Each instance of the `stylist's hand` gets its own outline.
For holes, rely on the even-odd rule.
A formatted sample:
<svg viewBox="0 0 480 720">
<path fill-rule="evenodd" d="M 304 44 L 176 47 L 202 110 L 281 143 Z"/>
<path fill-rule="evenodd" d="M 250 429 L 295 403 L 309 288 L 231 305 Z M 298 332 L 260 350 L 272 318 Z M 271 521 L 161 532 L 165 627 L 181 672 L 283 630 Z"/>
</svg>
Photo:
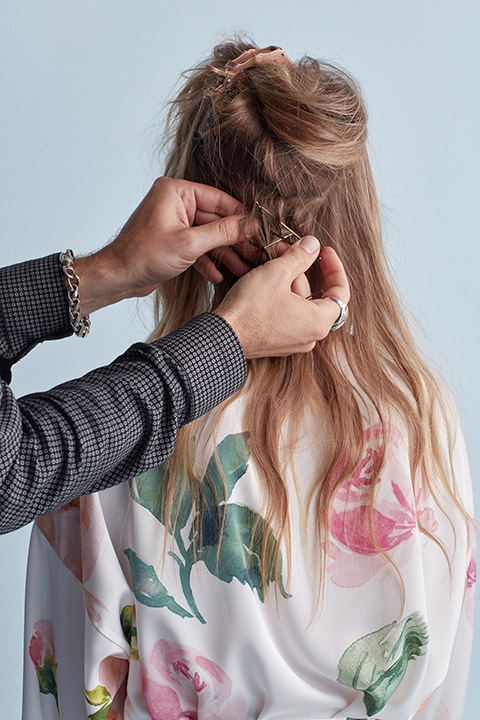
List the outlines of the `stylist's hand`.
<svg viewBox="0 0 480 720">
<path fill-rule="evenodd" d="M 81 311 L 83 315 L 127 297 L 145 296 L 152 292 L 160 282 L 173 278 L 195 263 L 210 280 L 217 282 L 223 278 L 205 253 L 223 247 L 225 255 L 222 260 L 236 275 L 242 275 L 249 269 L 234 250 L 228 247 L 244 240 L 242 206 L 239 202 L 220 190 L 201 184 L 163 177 L 156 180 L 148 193 L 113 242 L 92 255 L 75 260 L 75 269 L 81 280 L 80 291 Z"/>
<path fill-rule="evenodd" d="M 318 256 L 320 247 L 317 239 L 309 235 L 293 245 L 279 257 L 254 269 L 236 283 L 216 310 L 232 327 L 240 340 L 246 357 L 283 356 L 312 350 L 316 342 L 326 337 L 340 313 L 338 305 L 327 297 L 333 296 L 348 304 L 350 296 L 348 282 L 343 266 L 334 250 L 328 246 L 321 249 L 321 269 L 328 288 L 320 300 L 308 300 L 293 291 L 292 286 L 312 264 Z"/>
</svg>

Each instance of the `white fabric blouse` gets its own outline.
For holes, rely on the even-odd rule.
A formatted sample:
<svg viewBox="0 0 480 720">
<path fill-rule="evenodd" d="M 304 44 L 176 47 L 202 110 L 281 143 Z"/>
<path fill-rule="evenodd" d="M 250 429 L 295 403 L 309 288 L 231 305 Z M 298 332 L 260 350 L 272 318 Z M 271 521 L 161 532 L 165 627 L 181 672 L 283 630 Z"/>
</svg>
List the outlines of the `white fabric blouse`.
<svg viewBox="0 0 480 720">
<path fill-rule="evenodd" d="M 291 531 L 291 563 L 281 546 L 283 562 L 279 568 L 266 568 L 268 589 L 264 596 L 260 580 L 260 549 L 263 532 L 276 542 L 262 514 L 260 480 L 248 452 L 240 397 L 223 413 L 216 441 L 208 440 L 208 424 L 197 445 L 216 490 L 224 532 L 219 545 L 219 514 L 212 490 L 206 489 L 201 539 L 188 494 L 180 501 L 175 533 L 169 525 L 167 555 L 163 556 L 165 529 L 160 498 L 164 474 L 163 465 L 122 485 L 80 499 L 37 521 L 32 532 L 27 585 L 24 720 L 250 720 L 324 720 L 328 719 L 457 720 L 461 717 L 467 682 L 473 630 L 475 563 L 473 539 L 458 512 L 447 503 L 442 512 L 419 482 L 414 498 L 405 435 L 393 426 L 377 488 L 373 524 L 380 546 L 395 563 L 395 571 L 369 537 L 365 494 L 377 456 L 371 451 L 334 500 L 323 601 L 317 604 L 318 568 L 315 561 L 313 524 L 306 519 L 305 500 L 321 459 L 322 445 L 307 430 L 295 453 L 296 473 L 288 476 Z M 472 500 L 466 451 L 459 429 L 452 459 L 460 496 L 471 512 Z M 451 565 L 438 545 L 419 530 L 418 521 L 444 543 Z M 374 425 L 365 430 L 381 444 L 380 429 Z"/>
</svg>

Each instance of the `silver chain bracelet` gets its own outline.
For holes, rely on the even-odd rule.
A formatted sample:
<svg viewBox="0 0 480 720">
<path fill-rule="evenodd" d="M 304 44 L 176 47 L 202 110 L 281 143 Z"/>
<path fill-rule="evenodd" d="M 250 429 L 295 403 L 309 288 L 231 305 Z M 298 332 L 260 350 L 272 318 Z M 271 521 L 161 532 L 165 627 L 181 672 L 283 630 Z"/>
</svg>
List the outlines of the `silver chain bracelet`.
<svg viewBox="0 0 480 720">
<path fill-rule="evenodd" d="M 60 253 L 59 258 L 63 272 L 67 279 L 67 292 L 69 307 L 69 313 L 70 323 L 73 329 L 74 334 L 82 338 L 86 337 L 90 330 L 91 323 L 89 315 L 81 318 L 80 308 L 79 291 L 80 279 L 74 270 L 74 264 L 75 258 L 73 250 L 69 249 L 64 252 Z"/>
</svg>

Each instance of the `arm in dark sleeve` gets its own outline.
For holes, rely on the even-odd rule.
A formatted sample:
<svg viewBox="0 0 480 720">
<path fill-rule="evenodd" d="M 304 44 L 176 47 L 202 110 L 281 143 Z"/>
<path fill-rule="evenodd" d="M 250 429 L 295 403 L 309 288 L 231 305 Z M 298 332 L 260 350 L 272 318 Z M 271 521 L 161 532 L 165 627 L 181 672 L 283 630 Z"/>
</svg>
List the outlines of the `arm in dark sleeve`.
<svg viewBox="0 0 480 720">
<path fill-rule="evenodd" d="M 7 384 L 11 379 L 11 366 L 23 357 L 39 342 L 66 337 L 73 333 L 69 322 L 67 294 L 58 254 L 0 269 L 0 376 Z"/>
<path fill-rule="evenodd" d="M 0 532 L 11 531 L 81 495 L 111 486 L 160 463 L 173 453 L 178 429 L 208 411 L 241 387 L 246 377 L 245 359 L 239 342 L 231 327 L 218 315 L 207 313 L 194 319 L 174 333 L 149 345 L 137 343 L 110 365 L 47 392 L 27 396 L 17 401 L 6 383 L 0 381 Z M 17 352 L 24 352 L 42 338 L 24 335 L 22 350 L 18 342 Z M 10 355 L 14 348 L 10 342 Z"/>
</svg>

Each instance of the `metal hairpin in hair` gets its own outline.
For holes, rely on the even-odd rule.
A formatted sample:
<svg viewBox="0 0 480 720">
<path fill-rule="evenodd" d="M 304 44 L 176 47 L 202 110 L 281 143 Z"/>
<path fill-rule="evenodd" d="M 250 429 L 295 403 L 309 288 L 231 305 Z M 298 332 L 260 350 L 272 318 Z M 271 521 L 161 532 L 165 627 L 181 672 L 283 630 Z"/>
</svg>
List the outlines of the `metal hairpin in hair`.
<svg viewBox="0 0 480 720">
<path fill-rule="evenodd" d="M 262 247 L 261 249 L 265 250 L 283 241 L 287 240 L 290 236 L 294 236 L 296 240 L 300 240 L 302 236 L 297 233 L 282 221 L 278 220 L 273 213 L 256 201 L 256 205 L 262 210 L 272 217 L 281 227 L 288 231 L 286 235 L 281 236 L 276 240 Z M 305 299 L 309 300 L 321 296 L 325 292 L 321 290 L 314 293 Z M 321 258 L 320 253 L 314 262 L 321 262 Z"/>
<path fill-rule="evenodd" d="M 302 237 L 299 235 L 282 221 L 278 220 L 273 213 L 256 201 L 256 205 L 262 210 L 272 217 L 281 227 L 288 231 L 287 234 L 280 237 L 276 240 L 266 245 L 262 249 L 264 250 L 277 244 L 282 241 L 286 240 L 288 237 L 293 236 L 299 241 Z"/>
</svg>

